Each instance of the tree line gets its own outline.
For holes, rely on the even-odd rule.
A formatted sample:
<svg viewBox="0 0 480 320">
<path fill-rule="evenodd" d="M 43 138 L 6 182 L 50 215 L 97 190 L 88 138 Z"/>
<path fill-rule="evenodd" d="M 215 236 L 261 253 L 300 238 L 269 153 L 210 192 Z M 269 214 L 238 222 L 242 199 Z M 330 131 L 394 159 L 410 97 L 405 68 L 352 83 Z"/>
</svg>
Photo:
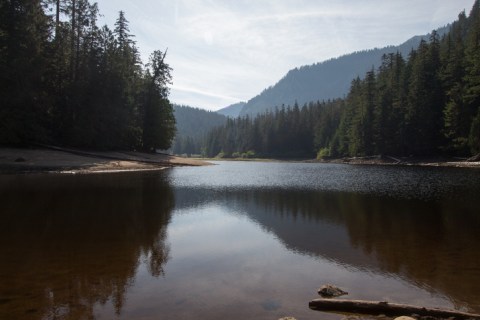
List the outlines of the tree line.
<svg viewBox="0 0 480 320">
<path fill-rule="evenodd" d="M 323 142 L 317 141 L 317 131 L 326 130 L 334 131 L 338 125 L 344 103 L 342 99 L 332 101 L 311 103 L 304 105 L 301 109 L 298 105 L 276 108 L 273 112 L 268 111 L 253 118 L 247 116 L 234 119 L 228 118 L 226 124 L 212 129 L 207 135 L 204 150 L 206 157 L 242 157 L 246 158 L 255 157 L 312 157 L 315 153 L 315 146 Z"/>
<path fill-rule="evenodd" d="M 182 105 L 174 105 L 173 106 L 176 122 L 177 132 L 171 149 L 174 154 L 191 156 L 192 155 L 199 155 L 204 153 L 203 146 L 205 143 L 205 135 L 213 128 L 225 124 L 227 117 L 219 113 Z"/>
<path fill-rule="evenodd" d="M 319 157 L 364 156 L 383 154 L 405 156 L 414 155 L 425 156 L 445 154 L 463 156 L 480 153 L 480 3 L 476 0 L 468 18 L 463 11 L 442 38 L 433 30 L 428 41 L 421 41 L 418 48 L 411 51 L 407 59 L 397 52 L 383 55 L 381 66 L 376 70 L 372 68 L 363 79 L 358 77 L 352 81 L 348 95 L 344 99 L 306 104 L 301 108 L 297 105 L 278 108 L 273 112 L 267 112 L 253 119 L 248 117 L 227 120 L 226 124 L 211 131 L 208 135 L 205 147 L 207 156 L 230 156 L 244 154 L 249 151 L 259 156 L 277 156 L 294 157 L 318 155 Z"/>
<path fill-rule="evenodd" d="M 87 0 L 0 0 L 0 144 L 6 145 L 47 144 L 104 149 L 136 149 L 149 150 L 169 148 L 175 133 L 175 119 L 168 97 L 169 91 L 167 86 L 171 81 L 171 69 L 165 61 L 166 51 L 153 51 L 147 65 L 143 65 L 124 12 L 120 12 L 113 29 L 98 25 L 99 10 L 98 5 Z"/>
</svg>

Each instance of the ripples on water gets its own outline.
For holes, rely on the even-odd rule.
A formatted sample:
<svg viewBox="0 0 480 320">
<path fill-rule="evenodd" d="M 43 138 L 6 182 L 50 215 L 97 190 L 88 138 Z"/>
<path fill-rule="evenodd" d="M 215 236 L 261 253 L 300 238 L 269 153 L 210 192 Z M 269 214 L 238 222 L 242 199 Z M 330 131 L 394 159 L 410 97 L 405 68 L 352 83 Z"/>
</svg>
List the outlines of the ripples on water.
<svg viewBox="0 0 480 320">
<path fill-rule="evenodd" d="M 321 284 L 332 282 L 350 291 L 349 298 L 385 300 L 431 306 L 442 306 L 480 312 L 480 220 L 479 205 L 480 171 L 469 169 L 357 166 L 289 163 L 223 162 L 215 166 L 196 168 L 178 168 L 158 173 L 138 173 L 78 176 L 44 175 L 0 176 L 1 225 L 0 232 L 0 318 L 33 319 L 159 319 L 274 319 L 289 315 L 302 319 L 341 318 L 309 310 L 307 304 Z"/>
<path fill-rule="evenodd" d="M 398 198 L 406 198 L 427 200 L 449 196 L 471 195 L 479 191 L 480 170 L 468 168 L 458 168 L 399 166 L 386 166 L 325 164 L 285 163 L 266 162 L 262 163 L 254 162 L 234 162 L 222 163 L 216 162 L 217 166 L 212 166 L 197 168 L 182 168 L 182 170 L 175 170 L 172 175 L 172 182 L 175 186 L 196 188 L 200 187 L 217 190 L 228 189 L 269 188 L 295 190 L 305 190 L 350 192 L 368 194 L 383 195 Z"/>
</svg>

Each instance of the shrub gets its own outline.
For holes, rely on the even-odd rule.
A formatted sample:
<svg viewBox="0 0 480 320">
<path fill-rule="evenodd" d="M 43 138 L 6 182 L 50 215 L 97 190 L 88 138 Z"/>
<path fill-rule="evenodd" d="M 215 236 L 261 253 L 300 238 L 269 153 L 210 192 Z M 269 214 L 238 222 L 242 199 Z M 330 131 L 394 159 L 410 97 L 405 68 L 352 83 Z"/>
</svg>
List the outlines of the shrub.
<svg viewBox="0 0 480 320">
<path fill-rule="evenodd" d="M 317 159 L 324 159 L 328 157 L 329 157 L 329 149 L 327 148 L 323 148 L 319 150 L 317 154 Z"/>
<path fill-rule="evenodd" d="M 250 150 L 242 154 L 242 158 L 254 158 L 256 155 L 254 151 L 252 150 Z"/>
</svg>

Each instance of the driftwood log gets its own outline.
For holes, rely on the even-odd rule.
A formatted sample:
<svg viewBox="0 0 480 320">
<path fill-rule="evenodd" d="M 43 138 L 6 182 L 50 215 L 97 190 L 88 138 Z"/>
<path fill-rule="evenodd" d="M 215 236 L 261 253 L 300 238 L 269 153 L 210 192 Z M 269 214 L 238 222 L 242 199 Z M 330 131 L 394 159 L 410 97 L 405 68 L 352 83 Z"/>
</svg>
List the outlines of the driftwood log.
<svg viewBox="0 0 480 320">
<path fill-rule="evenodd" d="M 468 162 L 475 162 L 480 161 L 480 153 L 476 155 L 471 157 L 472 158 L 467 159 Z"/>
<path fill-rule="evenodd" d="M 426 308 L 408 305 L 384 302 L 355 300 L 333 299 L 316 299 L 309 302 L 309 307 L 314 310 L 323 311 L 341 312 L 362 314 L 394 316 L 411 315 L 417 315 L 421 317 L 452 318 L 460 320 L 473 319 L 480 319 L 480 315 L 470 313 L 432 308 Z"/>
</svg>

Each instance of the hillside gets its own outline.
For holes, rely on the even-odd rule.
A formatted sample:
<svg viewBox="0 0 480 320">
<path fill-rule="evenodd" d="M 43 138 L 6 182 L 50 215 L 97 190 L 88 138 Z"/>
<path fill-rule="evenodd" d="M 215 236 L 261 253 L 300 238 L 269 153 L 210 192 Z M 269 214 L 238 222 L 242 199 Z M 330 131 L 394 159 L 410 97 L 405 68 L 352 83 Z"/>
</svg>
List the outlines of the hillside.
<svg viewBox="0 0 480 320">
<path fill-rule="evenodd" d="M 201 109 L 187 106 L 179 105 L 173 105 L 174 113 L 176 121 L 177 135 L 187 136 L 191 136 L 202 135 L 208 132 L 212 128 L 216 126 L 222 125 L 227 121 L 225 116 L 212 111 L 208 111 Z"/>
<path fill-rule="evenodd" d="M 212 128 L 226 124 L 227 117 L 212 111 L 208 111 L 201 109 L 178 105 L 173 105 L 173 108 L 176 121 L 176 126 L 177 130 L 172 149 L 175 154 L 185 154 L 200 153 L 200 146 L 203 138 Z"/>
<path fill-rule="evenodd" d="M 413 48 L 416 49 L 422 39 L 429 40 L 430 34 L 422 36 L 417 36 L 413 37 L 399 46 L 391 46 L 356 52 L 322 62 L 300 67 L 289 71 L 281 80 L 247 102 L 240 112 L 240 116 L 259 114 L 282 104 L 289 105 L 293 105 L 297 101 L 299 105 L 314 101 L 319 101 L 344 97 L 347 93 L 350 87 L 352 80 L 358 76 L 363 77 L 367 71 L 378 67 L 384 54 L 400 52 L 406 59 Z M 449 30 L 449 26 L 437 29 L 437 33 L 441 36 Z"/>
<path fill-rule="evenodd" d="M 241 111 L 245 105 L 247 103 L 243 102 L 238 102 L 240 103 L 233 104 L 216 111 L 218 113 L 231 118 L 235 118 L 239 116 Z"/>
<path fill-rule="evenodd" d="M 378 68 L 368 70 L 364 76 L 353 79 L 349 90 L 345 97 L 326 101 L 314 101 L 303 107 L 296 104 L 289 107 L 282 106 L 271 112 L 260 114 L 255 117 L 241 117 L 228 121 L 226 125 L 216 128 L 209 133 L 204 152 L 209 156 L 235 157 L 245 154 L 252 154 L 258 157 L 307 158 L 317 153 L 318 159 L 349 157 L 387 159 L 396 163 L 406 163 L 402 158 L 418 157 L 423 158 L 455 157 L 478 161 L 480 150 L 480 0 L 476 0 L 468 18 L 464 12 L 460 13 L 457 20 L 451 24 L 447 33 L 443 35 L 434 31 L 428 40 L 424 40 L 405 58 L 400 52 L 387 54 L 383 57 Z M 308 84 L 304 81 L 310 76 L 313 80 L 316 75 L 307 73 L 317 67 L 325 67 L 328 63 L 293 70 L 267 93 L 279 90 L 289 81 L 298 80 L 295 89 L 301 93 Z"/>
</svg>

